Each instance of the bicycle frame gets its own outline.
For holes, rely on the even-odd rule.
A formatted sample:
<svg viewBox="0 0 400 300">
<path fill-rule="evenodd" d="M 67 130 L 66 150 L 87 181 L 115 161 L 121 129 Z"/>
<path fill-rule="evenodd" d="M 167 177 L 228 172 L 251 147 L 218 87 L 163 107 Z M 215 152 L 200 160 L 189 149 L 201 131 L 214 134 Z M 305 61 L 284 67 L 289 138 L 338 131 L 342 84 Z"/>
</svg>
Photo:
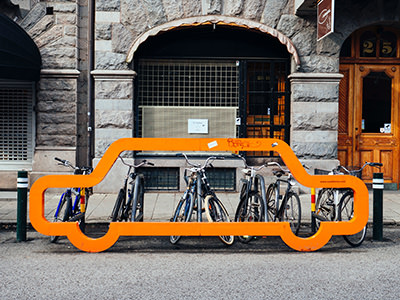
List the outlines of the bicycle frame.
<svg viewBox="0 0 400 300">
<path fill-rule="evenodd" d="M 291 174 L 289 172 L 289 177 L 287 180 L 283 179 L 277 178 L 275 182 L 277 186 L 276 190 L 275 191 L 275 208 L 276 210 L 274 216 L 274 220 L 272 221 L 276 221 L 278 219 L 282 219 L 283 217 L 283 213 L 287 200 L 287 196 L 291 190 L 292 188 L 291 178 Z M 281 182 L 287 183 L 286 192 L 282 195 L 281 196 L 280 190 L 280 186 Z M 282 203 L 279 203 L 281 198 L 282 198 Z"/>
<path fill-rule="evenodd" d="M 123 186 L 120 188 L 118 196 L 110 217 L 114 223 L 116 221 L 128 220 L 129 216 L 129 208 L 132 207 L 132 221 L 136 221 L 136 216 L 137 202 L 133 211 L 134 194 L 136 189 L 140 184 L 144 184 L 143 180 L 139 177 L 140 175 L 135 172 L 135 169 L 146 164 L 154 166 L 154 164 L 145 160 L 144 160 L 137 165 L 126 163 L 120 154 L 118 157 L 124 165 L 128 166 L 128 170 L 124 180 Z M 141 202 L 139 212 L 140 212 L 139 219 L 143 220 L 143 209 L 144 203 Z M 138 186 L 136 186 L 136 179 L 138 178 L 143 182 L 138 182 Z M 131 185 L 131 189 L 129 189 L 128 185 Z M 132 182 L 128 182 L 131 178 Z M 122 197 L 122 201 L 119 201 L 121 198 Z M 132 173 L 132 169 L 134 170 Z"/>
<path fill-rule="evenodd" d="M 245 167 L 243 170 L 245 174 L 245 179 L 240 179 L 243 183 L 242 189 L 240 195 L 240 201 L 245 201 L 244 207 L 243 211 L 247 211 L 247 207 L 248 203 L 247 199 L 249 199 L 250 192 L 254 191 L 254 192 L 258 193 L 258 186 L 262 187 L 261 188 L 261 196 L 264 206 L 264 218 L 265 222 L 268 222 L 268 214 L 266 196 L 265 182 L 264 177 L 256 173 L 266 165 L 263 165 L 257 168 L 248 166 L 246 160 L 243 156 L 237 154 L 233 154 L 233 156 L 241 159 L 244 163 Z M 251 189 L 254 187 L 254 190 Z M 244 191 L 243 193 L 243 189 L 245 189 Z"/>
</svg>

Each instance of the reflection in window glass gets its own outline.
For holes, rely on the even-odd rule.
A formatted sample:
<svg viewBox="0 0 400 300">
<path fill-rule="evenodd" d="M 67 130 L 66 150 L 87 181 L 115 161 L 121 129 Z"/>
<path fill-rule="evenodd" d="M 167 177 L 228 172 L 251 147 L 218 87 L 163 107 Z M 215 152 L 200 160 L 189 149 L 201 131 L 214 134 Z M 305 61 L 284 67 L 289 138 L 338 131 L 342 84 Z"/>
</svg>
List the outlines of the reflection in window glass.
<svg viewBox="0 0 400 300">
<path fill-rule="evenodd" d="M 380 41 L 380 56 L 383 57 L 395 57 L 396 55 L 396 36 L 393 32 L 386 31 L 381 34 Z"/>
<path fill-rule="evenodd" d="M 376 37 L 374 33 L 370 31 L 366 31 L 368 32 L 363 33 L 360 40 L 360 56 L 363 57 L 375 57 L 376 55 Z"/>
<path fill-rule="evenodd" d="M 370 133 L 378 133 L 384 131 L 385 124 L 391 124 L 391 93 L 392 79 L 383 72 L 372 72 L 363 79 L 362 121 L 362 126 L 363 132 Z"/>
<path fill-rule="evenodd" d="M 352 39 L 353 38 L 349 37 L 344 42 L 341 48 L 340 57 L 350 57 L 352 56 L 351 51 L 351 45 Z"/>
</svg>

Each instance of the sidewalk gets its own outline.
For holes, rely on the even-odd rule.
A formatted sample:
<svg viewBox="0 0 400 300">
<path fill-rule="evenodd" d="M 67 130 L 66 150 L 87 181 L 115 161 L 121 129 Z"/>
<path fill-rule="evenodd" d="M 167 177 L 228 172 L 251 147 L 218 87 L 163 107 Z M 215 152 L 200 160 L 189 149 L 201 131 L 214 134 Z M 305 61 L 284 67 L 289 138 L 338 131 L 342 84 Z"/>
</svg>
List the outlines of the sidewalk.
<svg viewBox="0 0 400 300">
<path fill-rule="evenodd" d="M 156 222 L 169 221 L 172 216 L 176 205 L 182 193 L 174 192 L 167 192 L 159 193 L 149 192 L 145 194 L 144 215 L 146 221 L 154 221 Z M 110 222 L 110 217 L 117 194 L 95 194 L 90 197 L 87 215 L 87 222 L 92 223 L 106 223 Z M 389 225 L 400 225 L 400 191 L 385 191 L 383 193 L 383 212 L 384 224 Z M 16 192 L 0 192 L 0 224 L 16 224 L 17 216 L 17 205 Z M 239 193 L 227 193 L 219 192 L 218 194 L 228 211 L 231 219 L 233 219 L 238 201 L 239 197 Z M 48 220 L 52 220 L 60 195 L 54 194 L 46 193 L 45 200 L 45 215 Z M 300 197 L 302 204 L 302 223 L 310 223 L 310 211 L 311 205 L 310 200 L 311 198 L 309 194 L 302 194 Z M 369 200 L 369 222 L 372 222 L 373 216 L 373 195 L 371 189 Z M 29 204 L 28 206 L 28 224 L 29 222 Z"/>
</svg>

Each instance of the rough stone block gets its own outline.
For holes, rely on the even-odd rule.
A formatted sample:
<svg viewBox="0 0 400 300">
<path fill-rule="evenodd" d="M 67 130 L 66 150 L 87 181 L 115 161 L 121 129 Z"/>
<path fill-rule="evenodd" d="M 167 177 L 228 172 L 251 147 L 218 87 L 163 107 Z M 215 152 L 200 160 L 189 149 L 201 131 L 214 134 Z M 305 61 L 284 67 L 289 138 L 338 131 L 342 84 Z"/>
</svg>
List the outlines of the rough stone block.
<svg viewBox="0 0 400 300">
<path fill-rule="evenodd" d="M 337 143 L 330 143 L 316 142 L 310 143 L 294 142 L 291 143 L 291 147 L 299 159 L 337 159 Z"/>
<path fill-rule="evenodd" d="M 33 39 L 34 39 L 47 31 L 54 23 L 54 15 L 46 15 L 35 24 L 30 28 L 28 32 L 32 38 Z"/>
<path fill-rule="evenodd" d="M 184 15 L 184 11 L 182 5 L 182 1 L 180 0 L 163 0 L 163 5 L 167 20 L 169 21 L 182 18 Z"/>
<path fill-rule="evenodd" d="M 131 31 L 123 25 L 121 24 L 113 24 L 112 29 L 112 38 L 113 36 L 112 45 L 112 51 L 118 53 L 120 53 L 126 55 L 134 39 Z"/>
<path fill-rule="evenodd" d="M 77 16 L 74 14 L 57 14 L 56 17 L 56 24 L 66 24 L 73 25 L 77 24 Z"/>
<path fill-rule="evenodd" d="M 244 18 L 252 20 L 260 20 L 261 16 L 262 15 L 265 1 L 261 0 L 248 0 L 244 2 L 243 16 Z M 284 2 L 286 1 L 282 1 L 280 2 Z M 269 2 L 268 0 L 267 3 Z"/>
<path fill-rule="evenodd" d="M 133 81 L 123 81 L 111 80 L 97 81 L 96 79 L 95 86 L 95 99 L 132 99 L 133 95 Z"/>
<path fill-rule="evenodd" d="M 99 39 L 106 40 L 111 40 L 112 36 L 112 25 L 110 24 L 96 24 L 95 35 L 96 40 L 101 40 Z"/>
<path fill-rule="evenodd" d="M 224 3 L 223 8 L 224 6 L 224 14 L 227 15 L 234 16 L 238 16 L 242 14 L 244 5 L 244 0 L 226 0 Z"/>
<path fill-rule="evenodd" d="M 56 25 L 45 31 L 43 31 L 43 33 L 35 37 L 34 40 L 38 48 L 42 48 L 46 46 L 50 43 L 53 42 L 57 42 L 63 35 L 64 29 L 62 25 Z"/>
<path fill-rule="evenodd" d="M 132 111 L 104 111 L 96 110 L 95 121 L 96 119 L 96 125 L 95 123 L 96 128 L 116 128 L 133 129 L 133 115 Z"/>
<path fill-rule="evenodd" d="M 287 15 L 282 15 L 277 26 L 277 30 L 284 34 L 285 35 L 290 38 L 302 29 L 304 24 L 304 19 L 301 18 L 295 15 L 291 15 L 285 14 Z"/>
<path fill-rule="evenodd" d="M 295 102 L 338 102 L 338 85 L 329 84 L 323 83 L 325 84 L 320 84 L 316 83 L 312 84 L 306 83 L 301 84 L 292 85 L 292 101 Z"/>
<path fill-rule="evenodd" d="M 39 20 L 43 18 L 46 14 L 46 3 L 40 2 L 33 6 L 33 7 L 21 22 L 20 25 L 23 28 L 28 32 L 33 26 L 39 22 Z"/>
<path fill-rule="evenodd" d="M 202 10 L 203 14 L 208 14 L 212 15 L 221 14 L 222 10 L 222 1 L 220 0 L 203 0 L 202 3 Z"/>
<path fill-rule="evenodd" d="M 120 0 L 96 0 L 96 10 L 99 11 L 119 11 L 120 9 Z"/>
<path fill-rule="evenodd" d="M 199 15 L 201 14 L 201 1 L 199 0 L 182 0 L 182 4 L 184 12 L 184 16 L 187 17 L 189 17 Z"/>
<path fill-rule="evenodd" d="M 267 0 L 262 13 L 261 22 L 273 28 L 276 28 L 276 24 L 277 25 L 283 10 L 287 4 L 288 0 Z"/>
<path fill-rule="evenodd" d="M 96 51 L 95 55 L 96 61 L 96 69 L 103 70 L 127 70 L 129 69 L 127 64 L 125 60 L 126 58 L 126 54 L 123 54 L 107 52 Z"/>
</svg>

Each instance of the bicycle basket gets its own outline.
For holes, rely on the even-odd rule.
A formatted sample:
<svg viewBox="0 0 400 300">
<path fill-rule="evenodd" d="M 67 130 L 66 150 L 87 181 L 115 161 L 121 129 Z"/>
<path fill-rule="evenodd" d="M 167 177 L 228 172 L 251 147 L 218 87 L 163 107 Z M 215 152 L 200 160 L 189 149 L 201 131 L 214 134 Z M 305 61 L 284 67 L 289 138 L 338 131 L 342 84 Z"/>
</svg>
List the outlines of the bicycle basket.
<svg viewBox="0 0 400 300">
<path fill-rule="evenodd" d="M 349 170 L 349 175 L 351 175 L 357 177 L 361 179 L 362 177 L 362 169 L 361 171 L 360 167 L 356 166 L 349 166 L 345 168 L 348 170 Z"/>
</svg>

